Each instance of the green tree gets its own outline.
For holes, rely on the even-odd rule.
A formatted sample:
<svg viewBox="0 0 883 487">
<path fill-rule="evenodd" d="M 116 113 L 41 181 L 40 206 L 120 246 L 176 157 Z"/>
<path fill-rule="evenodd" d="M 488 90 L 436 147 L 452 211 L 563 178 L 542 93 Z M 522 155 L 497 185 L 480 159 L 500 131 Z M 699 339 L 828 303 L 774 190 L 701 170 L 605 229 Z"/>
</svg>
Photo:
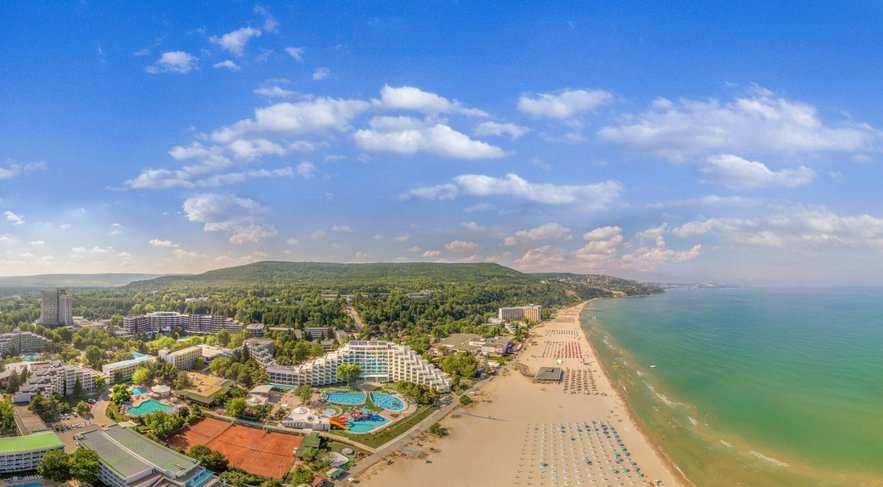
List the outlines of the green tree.
<svg viewBox="0 0 883 487">
<path fill-rule="evenodd" d="M 83 387 L 81 382 L 79 378 L 77 378 L 73 389 L 73 396 L 76 398 L 82 397 L 83 391 Z"/>
<path fill-rule="evenodd" d="M 358 380 L 361 373 L 361 370 L 358 365 L 354 364 L 339 364 L 336 373 L 336 377 L 346 382 L 352 386 Z"/>
<path fill-rule="evenodd" d="M 217 338 L 219 346 L 226 347 L 230 342 L 231 338 L 231 334 L 227 330 L 221 329 L 217 334 Z"/>
<path fill-rule="evenodd" d="M 131 395 L 126 387 L 116 387 L 122 384 L 116 384 L 114 387 L 114 391 L 111 399 L 114 404 L 120 405 L 131 399 Z"/>
<path fill-rule="evenodd" d="M 69 458 L 69 473 L 70 477 L 83 483 L 94 484 L 98 479 L 99 471 L 100 467 L 99 456 L 95 451 L 90 449 L 80 447 Z"/>
<path fill-rule="evenodd" d="M 95 378 L 95 384 L 96 390 L 100 392 L 101 391 L 106 387 L 106 381 L 104 377 L 103 376 L 99 376 Z"/>
<path fill-rule="evenodd" d="M 245 412 L 247 408 L 247 404 L 244 398 L 233 398 L 228 401 L 227 408 L 227 414 L 233 417 L 239 417 Z"/>
<path fill-rule="evenodd" d="M 67 482 L 70 478 L 70 468 L 68 455 L 62 450 L 52 450 L 45 453 L 37 470 L 40 475 L 46 478 L 60 483 Z"/>
<path fill-rule="evenodd" d="M 460 352 L 453 355 L 447 356 L 442 360 L 440 365 L 441 369 L 450 374 L 460 377 L 471 378 L 475 376 L 478 370 L 478 360 L 472 355 L 464 352 Z"/>
<path fill-rule="evenodd" d="M 91 412 L 91 405 L 85 401 L 80 400 L 77 404 L 75 408 L 76 412 L 79 414 L 83 415 L 87 414 Z"/>
<path fill-rule="evenodd" d="M 302 403 L 305 404 L 309 402 L 312 397 L 313 392 L 313 388 L 309 385 L 302 385 L 295 388 L 294 394 L 301 399 Z"/>
<path fill-rule="evenodd" d="M 5 431 L 15 430 L 16 426 L 14 415 L 14 408 L 11 402 L 7 399 L 0 401 L 0 430 Z"/>
<path fill-rule="evenodd" d="M 96 370 L 100 370 L 100 368 L 105 358 L 105 354 L 102 349 L 95 345 L 89 345 L 85 351 L 85 358 L 90 367 Z"/>
<path fill-rule="evenodd" d="M 132 379 L 133 383 L 141 385 L 149 385 L 152 381 L 153 378 L 151 372 L 148 368 L 144 367 L 139 367 L 133 372 Z"/>
<path fill-rule="evenodd" d="M 473 401 L 470 397 L 464 394 L 464 395 L 459 396 L 459 404 L 463 406 L 470 405 Z"/>
<path fill-rule="evenodd" d="M 447 435 L 448 433 L 447 429 L 443 427 L 438 423 L 436 423 L 431 426 L 429 432 L 439 437 L 443 437 Z"/>
</svg>

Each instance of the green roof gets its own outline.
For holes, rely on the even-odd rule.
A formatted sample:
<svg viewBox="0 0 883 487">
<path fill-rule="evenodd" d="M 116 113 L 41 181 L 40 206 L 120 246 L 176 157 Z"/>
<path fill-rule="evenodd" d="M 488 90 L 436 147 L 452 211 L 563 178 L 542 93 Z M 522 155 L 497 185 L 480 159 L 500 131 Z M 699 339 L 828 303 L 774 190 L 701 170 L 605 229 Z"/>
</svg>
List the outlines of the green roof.
<svg viewBox="0 0 883 487">
<path fill-rule="evenodd" d="M 35 434 L 23 436 L 0 438 L 0 454 L 20 452 L 25 452 L 37 450 L 47 450 L 64 446 L 58 437 L 54 432 L 48 431 Z"/>
<path fill-rule="evenodd" d="M 151 440 L 129 429 L 114 425 L 105 429 L 96 430 L 84 433 L 78 437 L 78 441 L 81 445 L 96 451 L 103 462 L 127 478 L 154 466 L 171 473 L 176 476 L 188 471 L 198 466 L 197 461 Z"/>
</svg>

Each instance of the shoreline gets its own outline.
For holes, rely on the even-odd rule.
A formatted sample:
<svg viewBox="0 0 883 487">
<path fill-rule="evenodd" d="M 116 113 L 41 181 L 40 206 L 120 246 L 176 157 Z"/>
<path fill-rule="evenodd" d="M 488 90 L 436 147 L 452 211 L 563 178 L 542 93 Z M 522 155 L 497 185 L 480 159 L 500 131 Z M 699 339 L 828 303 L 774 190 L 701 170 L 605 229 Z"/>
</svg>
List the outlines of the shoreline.
<svg viewBox="0 0 883 487">
<path fill-rule="evenodd" d="M 593 355 L 598 363 L 602 364 L 601 369 L 607 380 L 613 387 L 619 400 L 624 404 L 630 418 L 653 449 L 657 457 L 666 467 L 672 475 L 676 477 L 685 485 L 689 487 L 697 487 L 683 472 L 665 451 L 660 441 L 653 433 L 652 429 L 647 426 L 636 412 L 627 399 L 627 393 L 619 382 L 614 380 L 608 371 L 609 364 L 604 364 L 600 355 L 589 337 L 588 331 L 582 327 L 583 314 L 593 302 L 602 299 L 622 299 L 620 298 L 594 298 L 583 303 L 578 316 L 578 323 L 583 336 L 588 343 Z M 603 326 L 603 321 L 598 320 Z"/>
<path fill-rule="evenodd" d="M 554 317 L 533 328 L 521 352 L 489 380 L 480 382 L 468 394 L 475 402 L 465 407 L 459 406 L 439 423 L 450 432 L 442 439 L 426 432 L 408 443 L 406 449 L 393 451 L 387 458 L 358 475 L 358 480 L 365 486 L 402 484 L 429 487 L 456 485 L 560 485 L 560 479 L 576 480 L 572 485 L 606 485 L 614 485 L 631 480 L 637 486 L 659 481 L 659 485 L 692 487 L 669 462 L 635 416 L 620 390 L 612 381 L 582 325 L 583 314 L 593 299 L 559 310 Z M 559 367 L 562 380 L 543 383 L 536 382 L 533 377 L 540 367 Z M 563 433 L 570 429 L 569 442 L 557 443 Z M 613 434 L 601 433 L 601 425 Z"/>
</svg>

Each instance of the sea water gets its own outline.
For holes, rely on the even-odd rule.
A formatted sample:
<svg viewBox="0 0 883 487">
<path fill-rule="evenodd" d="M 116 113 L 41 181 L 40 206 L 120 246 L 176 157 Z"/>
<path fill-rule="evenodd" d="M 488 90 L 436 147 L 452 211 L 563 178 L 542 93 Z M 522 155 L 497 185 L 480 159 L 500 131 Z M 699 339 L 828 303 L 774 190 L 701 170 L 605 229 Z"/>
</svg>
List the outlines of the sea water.
<svg viewBox="0 0 883 487">
<path fill-rule="evenodd" d="M 652 437 L 689 480 L 701 486 L 735 485 L 770 486 L 807 485 L 832 486 L 883 485 L 883 289 L 740 289 L 674 289 L 664 294 L 637 298 L 600 300 L 590 304 L 581 321 L 612 378 L 625 390 L 631 407 Z"/>
</svg>

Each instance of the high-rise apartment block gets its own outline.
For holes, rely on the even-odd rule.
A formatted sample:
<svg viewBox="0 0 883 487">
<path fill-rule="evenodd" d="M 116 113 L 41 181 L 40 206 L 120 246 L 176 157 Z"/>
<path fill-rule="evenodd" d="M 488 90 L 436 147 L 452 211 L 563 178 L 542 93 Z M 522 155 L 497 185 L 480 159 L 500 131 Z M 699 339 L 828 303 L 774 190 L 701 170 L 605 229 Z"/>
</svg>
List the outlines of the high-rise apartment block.
<svg viewBox="0 0 883 487">
<path fill-rule="evenodd" d="M 66 290 L 61 288 L 54 288 L 42 290 L 41 309 L 41 314 L 39 322 L 45 326 L 51 327 L 55 326 L 74 325 L 72 313 L 72 294 Z"/>
</svg>

